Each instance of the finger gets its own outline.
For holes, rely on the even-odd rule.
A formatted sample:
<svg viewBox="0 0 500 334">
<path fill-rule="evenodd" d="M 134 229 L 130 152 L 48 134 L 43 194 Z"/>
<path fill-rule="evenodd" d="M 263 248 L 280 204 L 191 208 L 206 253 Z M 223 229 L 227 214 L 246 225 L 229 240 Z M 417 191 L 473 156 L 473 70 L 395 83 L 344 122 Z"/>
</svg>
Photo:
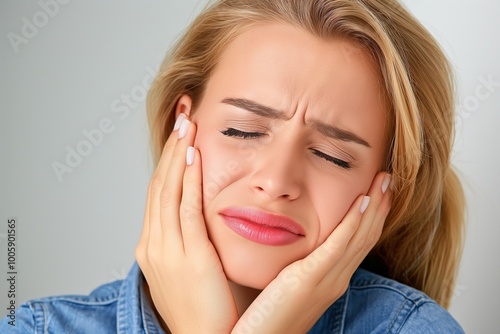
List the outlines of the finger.
<svg viewBox="0 0 500 334">
<path fill-rule="evenodd" d="M 143 228 L 148 234 L 148 242 L 153 241 L 151 238 L 156 239 L 156 242 L 161 242 L 162 229 L 160 211 L 160 195 L 164 186 L 166 176 L 170 163 L 174 148 L 177 145 L 179 125 L 183 120 L 187 118 L 185 114 L 180 114 L 175 124 L 174 129 L 165 143 L 161 156 L 151 180 L 148 189 L 145 219 Z"/>
<path fill-rule="evenodd" d="M 147 249 L 149 240 L 150 231 L 149 212 L 149 205 L 150 198 L 149 191 L 147 191 L 146 206 L 144 213 L 143 227 L 140 238 L 135 250 L 135 258 L 142 270 L 146 260 Z"/>
<path fill-rule="evenodd" d="M 346 250 L 346 254 L 349 259 L 354 259 L 357 254 L 359 254 L 364 258 L 375 245 L 379 238 L 379 234 L 375 233 L 379 228 L 381 222 L 376 220 L 380 205 L 385 195 L 389 197 L 390 191 L 388 188 L 388 182 L 390 182 L 390 175 L 384 172 L 379 174 L 375 177 L 368 194 L 371 199 L 369 204 L 363 215 L 358 229 L 349 244 Z M 385 193 L 383 192 L 383 188 L 385 189 Z"/>
<path fill-rule="evenodd" d="M 392 188 L 390 187 L 387 191 L 383 198 L 381 204 L 380 202 L 379 208 L 377 212 L 375 220 L 376 219 L 382 219 L 385 223 L 385 220 L 387 217 L 391 209 L 392 204 L 393 192 Z"/>
<path fill-rule="evenodd" d="M 164 145 L 160 159 L 147 189 L 142 231 L 136 252 L 136 257 L 140 256 L 144 256 L 149 242 L 149 238 L 151 233 L 151 224 L 157 223 L 157 227 L 153 226 L 152 228 L 156 230 L 154 234 L 158 235 L 161 230 L 159 219 L 159 214 L 157 208 L 153 211 L 151 207 L 152 200 L 156 203 L 160 200 L 158 199 L 161 188 L 158 184 L 163 184 L 168 164 L 169 164 L 172 150 L 177 140 L 177 136 L 175 126 L 174 129 Z M 186 118 L 185 114 L 181 114 L 176 122 L 176 126 L 182 119 Z M 159 204 L 155 207 L 159 207 Z"/>
<path fill-rule="evenodd" d="M 204 250 L 203 245 L 208 243 L 208 237 L 202 210 L 202 181 L 201 158 L 198 150 L 191 146 L 187 148 L 186 159 L 188 165 L 184 174 L 182 194 L 182 198 L 180 208 L 180 220 L 185 252 L 188 253 L 198 250 Z"/>
<path fill-rule="evenodd" d="M 321 245 L 312 252 L 309 256 L 304 259 L 306 261 L 315 261 L 318 268 L 317 274 L 318 279 L 321 279 L 331 271 L 344 256 L 347 246 L 359 227 L 362 215 L 360 210 L 362 206 L 366 205 L 366 201 L 370 201 L 369 197 L 360 195 L 353 203 L 341 222 Z"/>
<path fill-rule="evenodd" d="M 143 222 L 143 226 L 139 242 L 139 244 L 143 243 L 147 243 L 149 239 L 150 229 L 150 222 L 149 218 L 150 214 L 149 215 L 150 207 L 151 196 L 150 194 L 149 187 L 146 193 L 146 200 L 144 214 Z"/>
<path fill-rule="evenodd" d="M 357 266 L 352 270 L 354 271 L 361 263 L 371 250 L 375 247 L 381 236 L 386 219 L 390 211 L 392 200 L 392 190 L 388 190 L 383 196 L 382 200 L 375 214 L 371 223 L 369 223 L 371 227 L 366 238 L 367 245 L 365 251 L 354 255 L 354 260 L 350 263 L 353 265 L 357 262 Z M 364 224 L 363 219 L 361 224 Z"/>
<path fill-rule="evenodd" d="M 374 199 L 370 204 L 363 215 L 360 223 L 360 227 L 356 233 L 346 251 L 345 268 L 344 274 L 349 278 L 359 266 L 364 259 L 377 243 L 381 235 L 386 218 L 390 210 L 390 205 L 392 197 L 392 192 L 389 187 L 390 177 L 387 173 L 382 173 L 374 179 L 374 182 L 369 192 L 370 196 Z"/>
<path fill-rule="evenodd" d="M 167 140 L 165 144 L 159 161 L 155 170 L 155 173 L 159 180 L 163 183 L 167 173 L 168 167 L 170 163 L 173 151 L 174 148 L 178 140 L 178 133 L 183 120 L 189 118 L 185 114 L 181 113 L 178 117 L 174 125 L 174 129 Z"/>
<path fill-rule="evenodd" d="M 182 194 L 182 186 L 184 174 L 186 166 L 186 155 L 187 147 L 191 145 L 194 141 L 196 128 L 194 124 L 187 119 L 182 121 L 178 134 L 181 138 L 177 141 L 172 153 L 171 159 L 160 195 L 160 216 L 162 231 L 162 237 L 166 240 L 177 243 L 182 243 L 182 238 L 179 215 L 180 213 L 180 206 Z"/>
</svg>

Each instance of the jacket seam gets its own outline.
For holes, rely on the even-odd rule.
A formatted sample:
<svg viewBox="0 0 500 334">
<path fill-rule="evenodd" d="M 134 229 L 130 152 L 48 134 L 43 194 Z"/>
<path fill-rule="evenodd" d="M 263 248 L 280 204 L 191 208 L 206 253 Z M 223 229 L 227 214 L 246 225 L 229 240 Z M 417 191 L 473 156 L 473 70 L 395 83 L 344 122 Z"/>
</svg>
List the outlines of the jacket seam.
<svg viewBox="0 0 500 334">
<path fill-rule="evenodd" d="M 421 295 L 413 293 L 414 292 L 408 293 L 404 292 L 399 289 L 395 287 L 381 284 L 371 284 L 373 285 L 357 286 L 351 286 L 351 289 L 359 290 L 372 289 L 378 289 L 389 290 L 396 293 L 405 299 L 405 304 L 407 301 L 412 303 L 416 306 L 420 306 L 421 304 L 428 303 L 434 303 L 434 301 L 425 295 Z M 416 297 L 412 298 L 411 294 L 415 294 Z"/>
<path fill-rule="evenodd" d="M 96 301 L 88 300 L 87 301 L 64 297 L 60 297 L 48 298 L 38 299 L 29 301 L 31 305 L 38 304 L 43 305 L 57 303 L 67 303 L 86 306 L 90 305 L 95 306 L 103 306 L 111 304 L 116 303 L 118 299 L 116 295 L 108 299 L 100 301 Z"/>
<path fill-rule="evenodd" d="M 409 302 L 412 300 L 406 299 L 405 300 L 397 311 L 396 315 L 388 327 L 386 334 L 391 333 L 394 328 L 394 326 L 398 318 L 398 317 L 402 315 L 402 311 L 408 303 Z M 398 334 L 400 332 L 403 325 L 406 321 L 411 311 L 409 311 L 406 315 L 405 319 L 402 322 L 400 327 L 397 331 Z"/>
<path fill-rule="evenodd" d="M 42 309 L 43 313 L 44 329 L 44 334 L 47 333 L 48 333 L 48 326 L 47 315 L 47 311 L 44 304 L 40 304 L 40 306 Z"/>
</svg>

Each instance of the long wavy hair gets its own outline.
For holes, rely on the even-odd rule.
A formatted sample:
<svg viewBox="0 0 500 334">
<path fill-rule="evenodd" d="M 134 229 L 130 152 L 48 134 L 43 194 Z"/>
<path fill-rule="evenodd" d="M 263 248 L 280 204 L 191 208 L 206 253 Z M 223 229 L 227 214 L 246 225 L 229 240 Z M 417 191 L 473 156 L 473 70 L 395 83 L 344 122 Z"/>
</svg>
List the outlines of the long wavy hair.
<svg viewBox="0 0 500 334">
<path fill-rule="evenodd" d="M 383 88 L 389 101 L 392 127 L 387 151 L 386 170 L 393 174 L 394 193 L 391 211 L 386 221 L 381 238 L 364 264 L 376 271 L 382 271 L 389 277 L 423 291 L 443 306 L 448 307 L 453 294 L 458 268 L 463 246 L 465 207 L 464 193 L 459 178 L 450 163 L 450 156 L 454 139 L 454 89 L 451 67 L 438 44 L 431 35 L 397 0 L 220 0 L 210 2 L 205 9 L 192 23 L 167 55 L 150 89 L 147 100 L 148 121 L 151 133 L 151 145 L 154 164 L 158 162 L 163 146 L 173 128 L 176 102 L 183 93 L 191 96 L 194 111 L 202 98 L 206 84 L 225 47 L 245 29 L 262 22 L 284 22 L 301 28 L 319 38 L 327 39 L 341 37 L 364 46 L 378 64 Z"/>
</svg>

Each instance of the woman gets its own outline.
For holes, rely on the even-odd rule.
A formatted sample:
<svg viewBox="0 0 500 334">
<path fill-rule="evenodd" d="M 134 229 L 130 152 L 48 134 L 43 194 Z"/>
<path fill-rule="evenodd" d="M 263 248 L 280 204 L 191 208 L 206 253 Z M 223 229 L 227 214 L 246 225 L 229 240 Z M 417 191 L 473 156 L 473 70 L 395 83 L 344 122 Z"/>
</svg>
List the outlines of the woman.
<svg viewBox="0 0 500 334">
<path fill-rule="evenodd" d="M 194 22 L 165 60 L 147 98 L 154 160 L 157 166 L 149 187 L 143 230 L 136 252 L 137 263 L 126 280 L 105 285 L 86 297 L 68 296 L 29 302 L 18 311 L 18 329 L 48 331 L 214 333 L 388 333 L 462 333 L 460 327 L 443 308 L 449 305 L 461 251 L 464 200 L 461 186 L 449 163 L 453 132 L 453 99 L 449 65 L 432 36 L 395 0 L 219 0 L 207 8 Z"/>
</svg>

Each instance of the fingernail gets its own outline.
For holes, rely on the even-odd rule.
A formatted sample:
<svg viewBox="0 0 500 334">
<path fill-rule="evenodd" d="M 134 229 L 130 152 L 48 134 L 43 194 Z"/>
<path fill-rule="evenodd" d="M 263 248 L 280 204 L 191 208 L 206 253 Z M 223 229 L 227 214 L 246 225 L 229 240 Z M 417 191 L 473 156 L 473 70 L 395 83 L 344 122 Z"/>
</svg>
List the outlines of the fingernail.
<svg viewBox="0 0 500 334">
<path fill-rule="evenodd" d="M 179 139 L 183 138 L 187 133 L 190 123 L 190 121 L 186 119 L 184 119 L 181 124 L 179 131 Z"/>
<path fill-rule="evenodd" d="M 192 165 L 194 161 L 195 154 L 195 150 L 194 147 L 190 146 L 187 148 L 186 161 L 187 165 Z"/>
<path fill-rule="evenodd" d="M 369 196 L 365 196 L 362 201 L 360 208 L 360 213 L 364 213 L 368 206 L 370 201 L 370 197 Z"/>
<path fill-rule="evenodd" d="M 381 187 L 382 193 L 385 193 L 389 186 L 391 181 L 391 175 L 387 173 L 384 179 Z"/>
<path fill-rule="evenodd" d="M 174 131 L 179 129 L 183 120 L 186 118 L 185 114 L 181 113 L 178 117 L 174 125 L 173 131 L 174 129 Z"/>
</svg>

